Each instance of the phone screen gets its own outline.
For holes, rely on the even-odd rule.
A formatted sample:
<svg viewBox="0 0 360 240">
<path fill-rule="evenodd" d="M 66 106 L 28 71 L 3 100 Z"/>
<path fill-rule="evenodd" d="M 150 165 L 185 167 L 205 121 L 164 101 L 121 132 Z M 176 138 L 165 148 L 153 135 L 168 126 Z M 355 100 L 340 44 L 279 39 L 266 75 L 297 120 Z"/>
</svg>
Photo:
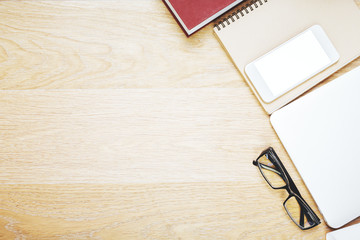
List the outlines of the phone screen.
<svg viewBox="0 0 360 240">
<path fill-rule="evenodd" d="M 331 60 L 312 31 L 308 30 L 273 51 L 270 52 L 254 62 L 256 68 L 273 95 L 279 95 L 295 85 L 311 77 L 323 69 L 331 63 Z"/>
</svg>

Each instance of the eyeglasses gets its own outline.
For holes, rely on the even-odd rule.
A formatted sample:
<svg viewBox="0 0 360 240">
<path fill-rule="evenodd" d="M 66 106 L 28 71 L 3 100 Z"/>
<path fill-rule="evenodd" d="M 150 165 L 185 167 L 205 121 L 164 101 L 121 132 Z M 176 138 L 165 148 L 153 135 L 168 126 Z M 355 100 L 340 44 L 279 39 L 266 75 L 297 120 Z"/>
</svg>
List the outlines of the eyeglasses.
<svg viewBox="0 0 360 240">
<path fill-rule="evenodd" d="M 254 165 L 259 167 L 260 172 L 268 184 L 274 189 L 285 189 L 289 194 L 283 205 L 287 213 L 296 225 L 303 230 L 306 230 L 314 227 L 320 224 L 321 222 L 319 218 L 302 197 L 298 189 L 278 157 L 273 148 L 270 147 L 262 152 L 259 156 L 253 163 Z"/>
</svg>

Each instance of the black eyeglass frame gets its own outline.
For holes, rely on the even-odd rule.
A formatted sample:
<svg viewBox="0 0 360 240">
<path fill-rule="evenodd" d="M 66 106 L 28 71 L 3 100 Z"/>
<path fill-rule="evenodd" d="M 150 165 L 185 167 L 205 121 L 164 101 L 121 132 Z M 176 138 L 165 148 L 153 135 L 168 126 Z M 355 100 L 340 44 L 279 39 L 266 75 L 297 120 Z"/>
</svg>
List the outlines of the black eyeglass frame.
<svg viewBox="0 0 360 240">
<path fill-rule="evenodd" d="M 279 189 L 285 189 L 289 195 L 285 201 L 284 201 L 283 205 L 287 213 L 291 219 L 299 228 L 303 230 L 307 230 L 312 228 L 320 224 L 321 222 L 319 218 L 316 214 L 306 202 L 301 195 L 295 184 L 289 174 L 272 147 L 270 147 L 263 151 L 255 161 L 253 161 L 253 165 L 258 167 L 263 177 L 269 185 L 272 188 L 276 190 Z M 293 218 L 286 206 L 287 201 L 294 196 L 301 209 L 300 218 L 301 216 L 299 223 Z M 269 181 L 263 172 L 262 168 L 273 171 L 279 175 L 284 181 L 286 185 L 279 187 L 274 187 Z M 277 168 L 275 169 L 259 163 L 259 159 L 265 155 L 267 155 L 267 159 Z M 308 221 L 311 225 L 308 227 L 303 227 L 304 221 L 304 215 L 306 216 Z"/>
</svg>

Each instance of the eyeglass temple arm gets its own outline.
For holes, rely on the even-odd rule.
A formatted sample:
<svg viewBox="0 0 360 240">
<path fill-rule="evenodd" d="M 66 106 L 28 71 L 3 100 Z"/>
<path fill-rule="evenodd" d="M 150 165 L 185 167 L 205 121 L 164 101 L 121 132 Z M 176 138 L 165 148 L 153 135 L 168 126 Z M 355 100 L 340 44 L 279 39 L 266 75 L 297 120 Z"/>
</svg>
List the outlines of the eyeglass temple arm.
<svg viewBox="0 0 360 240">
<path fill-rule="evenodd" d="M 306 210 L 304 215 L 304 207 L 299 203 L 300 207 L 301 205 L 300 216 L 300 225 L 303 226 L 304 226 L 304 216 L 306 213 L 306 216 L 307 214 Z M 308 215 L 307 217 L 308 220 L 312 218 L 309 218 Z"/>
<path fill-rule="evenodd" d="M 279 159 L 277 162 L 276 160 L 276 164 L 280 165 L 280 166 L 282 170 L 286 176 L 289 182 L 289 184 L 291 188 L 296 194 L 302 198 L 301 194 L 300 193 L 295 184 L 290 175 L 287 171 L 285 167 Z M 276 154 L 277 160 L 278 158 Z"/>
<path fill-rule="evenodd" d="M 321 222 L 316 213 L 313 213 L 313 214 L 308 211 L 307 210 L 299 201 L 300 200 L 297 200 L 300 206 L 300 225 L 303 226 L 304 226 L 305 219 L 305 215 L 307 220 L 311 225 L 315 222 L 319 223 Z M 314 210 L 309 209 L 312 211 Z"/>
<path fill-rule="evenodd" d="M 313 215 L 314 216 L 310 216 L 310 214 L 300 202 L 298 200 L 300 207 L 300 223 L 303 227 L 304 225 L 304 218 L 306 215 L 307 221 L 311 222 L 314 217 L 318 222 L 319 220 L 319 219 L 315 213 L 311 215 Z M 301 198 L 305 201 L 302 197 L 299 191 L 293 181 L 289 175 L 290 174 L 286 174 L 288 175 L 289 184 L 290 184 L 293 191 Z"/>
<path fill-rule="evenodd" d="M 315 221 L 320 221 L 320 220 L 315 213 L 311 215 L 313 215 L 314 216 L 310 216 L 310 214 L 302 204 L 301 205 L 299 201 L 298 202 L 300 206 L 300 225 L 303 226 L 304 226 L 305 217 L 306 215 L 307 221 L 312 222 L 312 219 L 314 218 L 317 220 Z M 295 184 L 285 168 L 282 165 L 282 168 L 284 172 L 287 176 L 289 183 L 290 186 L 291 184 L 291 189 L 301 198 L 305 201 L 301 195 Z"/>
<path fill-rule="evenodd" d="M 280 161 L 279 164 L 280 164 L 282 169 L 287 176 L 287 178 L 291 187 L 298 196 L 302 197 L 300 193 L 292 179 L 285 168 Z M 282 175 L 281 172 L 280 172 L 275 169 L 263 164 L 261 164 L 261 167 L 265 169 L 273 172 L 278 174 L 280 176 Z M 253 165 L 258 166 L 259 164 L 258 162 L 254 160 L 253 163 Z"/>
</svg>

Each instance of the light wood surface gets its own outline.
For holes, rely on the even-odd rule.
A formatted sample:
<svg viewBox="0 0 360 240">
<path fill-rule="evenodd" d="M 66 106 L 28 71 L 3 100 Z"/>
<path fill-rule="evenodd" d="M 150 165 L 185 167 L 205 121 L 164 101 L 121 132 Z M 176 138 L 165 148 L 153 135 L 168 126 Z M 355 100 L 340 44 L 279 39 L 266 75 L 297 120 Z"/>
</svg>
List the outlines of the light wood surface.
<svg viewBox="0 0 360 240">
<path fill-rule="evenodd" d="M 274 147 L 305 198 L 321 217 L 316 206 L 269 123 L 269 119 L 216 40 L 210 25 L 190 38 L 185 37 L 160 0 L 116 1 L 100 1 L 0 1 L 0 121 L 0 239 L 323 239 L 328 229 L 323 220 L 321 225 L 309 231 L 301 231 L 288 218 L 282 206 L 287 192 L 270 190 L 251 161 L 268 145 Z M 360 65 L 358 58 L 327 81 Z"/>
</svg>

